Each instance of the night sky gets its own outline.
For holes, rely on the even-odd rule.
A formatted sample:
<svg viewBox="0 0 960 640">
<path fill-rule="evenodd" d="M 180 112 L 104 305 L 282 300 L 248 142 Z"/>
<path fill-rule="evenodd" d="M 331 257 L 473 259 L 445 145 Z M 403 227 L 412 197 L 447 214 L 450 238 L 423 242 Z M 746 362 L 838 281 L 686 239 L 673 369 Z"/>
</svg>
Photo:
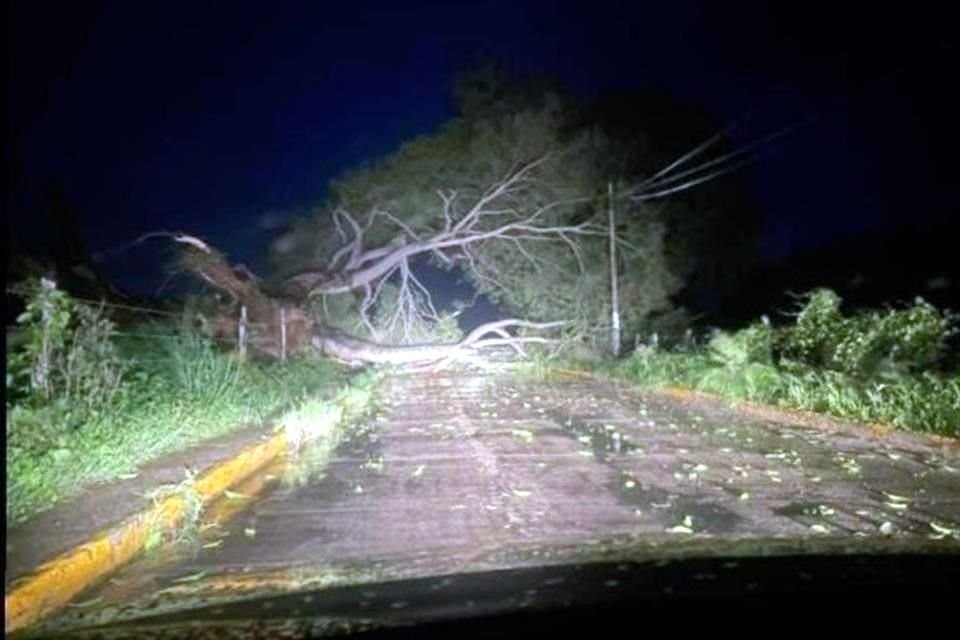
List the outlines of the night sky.
<svg viewBox="0 0 960 640">
<path fill-rule="evenodd" d="M 380 157 L 411 136 L 432 131 L 455 114 L 452 93 L 456 74 L 489 57 L 516 71 L 557 76 L 578 96 L 588 97 L 613 90 L 656 89 L 701 106 L 721 123 L 751 111 L 753 117 L 735 133 L 741 143 L 815 114 L 816 120 L 767 149 L 746 175 L 764 215 L 763 253 L 778 260 L 872 231 L 951 224 L 958 213 L 954 194 L 959 103 L 951 94 L 958 51 L 952 20 L 913 3 L 908 16 L 888 10 L 838 10 L 835 4 L 801 3 L 803 14 L 764 8 L 767 3 L 631 2 L 305 2 L 50 2 L 34 0 L 6 3 L 8 204 L 21 244 L 40 247 L 51 231 L 41 216 L 43 197 L 54 184 L 77 217 L 86 244 L 106 273 L 129 291 L 150 292 L 161 286 L 163 253 L 160 241 L 122 250 L 123 244 L 150 230 L 182 230 L 204 237 L 235 260 L 264 270 L 266 245 L 293 210 L 321 201 L 328 181 L 343 170 Z"/>
</svg>

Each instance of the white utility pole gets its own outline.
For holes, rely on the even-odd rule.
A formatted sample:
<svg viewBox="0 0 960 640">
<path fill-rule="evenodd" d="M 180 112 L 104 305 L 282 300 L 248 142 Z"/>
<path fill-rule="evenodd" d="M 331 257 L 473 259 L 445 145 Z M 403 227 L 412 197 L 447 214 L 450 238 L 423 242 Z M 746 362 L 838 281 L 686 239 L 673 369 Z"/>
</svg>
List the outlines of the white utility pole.
<svg viewBox="0 0 960 640">
<path fill-rule="evenodd" d="M 618 357 L 620 349 L 621 333 L 619 307 L 616 243 L 615 213 L 613 201 L 613 183 L 608 181 L 608 213 L 611 295 L 611 350 L 614 357 Z"/>
</svg>

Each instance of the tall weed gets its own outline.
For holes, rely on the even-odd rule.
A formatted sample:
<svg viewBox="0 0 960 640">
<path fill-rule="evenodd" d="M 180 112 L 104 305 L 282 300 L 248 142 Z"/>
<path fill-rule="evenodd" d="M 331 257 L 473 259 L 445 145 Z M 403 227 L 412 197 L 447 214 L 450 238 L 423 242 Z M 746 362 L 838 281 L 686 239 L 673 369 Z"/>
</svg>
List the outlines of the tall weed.
<svg viewBox="0 0 960 640">
<path fill-rule="evenodd" d="M 24 342 L 7 355 L 7 436 L 15 445 L 38 441 L 57 441 L 60 435 L 101 414 L 111 406 L 121 390 L 127 367 L 115 350 L 113 339 L 116 325 L 105 315 L 103 306 L 93 307 L 74 301 L 51 280 L 44 279 L 23 284 L 26 300 L 25 311 L 16 319 L 24 334 Z"/>
<path fill-rule="evenodd" d="M 184 331 L 168 342 L 168 353 L 171 377 L 177 388 L 184 393 L 192 397 L 214 400 L 228 395 L 236 390 L 243 374 L 242 365 L 235 359 L 219 351 L 210 339 L 194 331 Z"/>
</svg>

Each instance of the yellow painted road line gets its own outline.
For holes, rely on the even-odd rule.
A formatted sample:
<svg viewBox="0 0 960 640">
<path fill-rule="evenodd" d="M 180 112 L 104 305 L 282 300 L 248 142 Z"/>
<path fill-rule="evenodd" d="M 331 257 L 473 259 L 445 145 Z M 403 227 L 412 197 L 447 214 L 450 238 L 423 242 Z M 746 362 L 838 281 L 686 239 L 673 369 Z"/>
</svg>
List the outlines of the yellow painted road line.
<svg viewBox="0 0 960 640">
<path fill-rule="evenodd" d="M 17 582 L 5 596 L 5 630 L 7 634 L 22 628 L 59 609 L 91 584 L 125 564 L 141 551 L 151 532 L 175 527 L 182 521 L 188 506 L 181 495 L 173 495 L 164 499 L 145 511 L 134 515 L 83 544 L 44 564 L 31 575 Z M 287 434 L 281 431 L 264 442 L 247 448 L 235 457 L 211 467 L 197 479 L 193 489 L 204 504 L 212 500 L 287 450 Z"/>
</svg>

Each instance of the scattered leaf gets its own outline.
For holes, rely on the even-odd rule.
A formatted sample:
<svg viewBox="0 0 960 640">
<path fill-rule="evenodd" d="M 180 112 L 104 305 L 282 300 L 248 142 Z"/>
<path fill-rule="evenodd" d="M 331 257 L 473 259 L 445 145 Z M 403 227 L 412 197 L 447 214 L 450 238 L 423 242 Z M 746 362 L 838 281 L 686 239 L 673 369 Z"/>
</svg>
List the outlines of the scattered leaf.
<svg viewBox="0 0 960 640">
<path fill-rule="evenodd" d="M 245 528 L 243 532 L 245 537 L 249 539 L 251 539 L 255 538 L 256 534 L 256 529 L 251 527 L 247 527 L 249 528 Z"/>
<path fill-rule="evenodd" d="M 178 578 L 172 580 L 172 582 L 177 584 L 195 582 L 200 580 L 207 575 L 207 571 L 200 571 L 193 574 Z"/>
<path fill-rule="evenodd" d="M 960 529 L 947 527 L 940 525 L 935 522 L 930 522 L 929 525 L 933 530 L 939 534 L 946 535 L 950 535 L 955 536 L 960 535 Z"/>
<path fill-rule="evenodd" d="M 910 498 L 889 493 L 883 492 L 888 499 L 893 502 L 909 502 Z"/>
<path fill-rule="evenodd" d="M 515 437 L 527 443 L 531 443 L 534 439 L 534 435 L 531 431 L 524 429 L 515 429 L 510 433 Z"/>
<path fill-rule="evenodd" d="M 154 530 L 149 533 L 145 541 L 144 546 L 145 550 L 151 550 L 159 546 L 162 542 L 163 537 L 161 531 Z"/>
<path fill-rule="evenodd" d="M 76 608 L 83 608 L 92 606 L 102 601 L 104 596 L 100 596 L 86 601 L 74 603 L 68 603 L 67 607 Z"/>
</svg>

